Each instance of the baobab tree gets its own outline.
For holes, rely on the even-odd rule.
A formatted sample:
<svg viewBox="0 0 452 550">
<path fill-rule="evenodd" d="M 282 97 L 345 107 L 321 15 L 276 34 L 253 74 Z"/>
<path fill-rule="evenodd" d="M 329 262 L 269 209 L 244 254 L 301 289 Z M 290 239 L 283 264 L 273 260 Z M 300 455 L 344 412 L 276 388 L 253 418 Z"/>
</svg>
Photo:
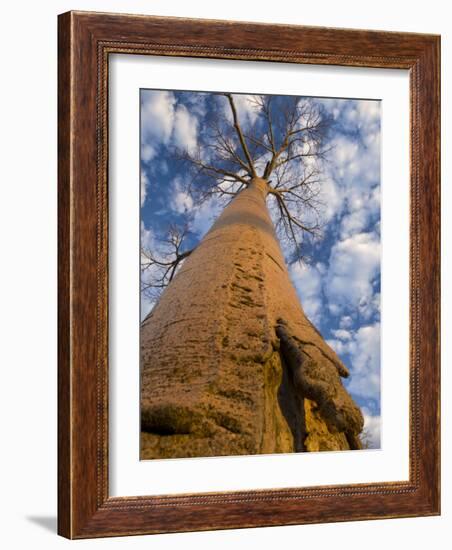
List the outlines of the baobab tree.
<svg viewBox="0 0 452 550">
<path fill-rule="evenodd" d="M 190 175 L 187 191 L 197 204 L 216 196 L 226 199 L 227 205 L 200 243 L 192 250 L 184 244 L 188 229 L 171 227 L 163 251 L 142 250 L 143 290 L 159 300 L 141 325 L 141 458 L 185 457 L 350 449 L 361 449 L 360 436 L 363 426 L 363 415 L 340 381 L 350 373 L 305 314 L 290 279 L 286 262 L 281 249 L 281 239 L 290 244 L 293 260 L 303 259 L 305 239 L 319 232 L 322 203 L 319 197 L 322 183 L 321 160 L 329 153 L 324 145 L 329 123 L 328 117 L 314 101 L 296 97 L 247 96 L 256 114 L 254 123 L 245 126 L 240 119 L 235 95 L 219 93 L 218 104 L 224 107 L 208 118 L 203 138 L 196 149 L 174 151 Z"/>
</svg>

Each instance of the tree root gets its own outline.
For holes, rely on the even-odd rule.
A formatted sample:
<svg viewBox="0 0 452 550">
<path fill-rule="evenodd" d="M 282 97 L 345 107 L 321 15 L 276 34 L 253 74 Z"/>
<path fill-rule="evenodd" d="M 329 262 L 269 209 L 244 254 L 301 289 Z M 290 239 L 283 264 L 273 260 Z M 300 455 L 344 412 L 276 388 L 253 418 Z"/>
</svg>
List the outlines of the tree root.
<svg viewBox="0 0 452 550">
<path fill-rule="evenodd" d="M 278 319 L 275 330 L 280 342 L 280 350 L 284 360 L 292 372 L 295 389 L 299 392 L 301 397 L 314 401 L 318 407 L 319 411 L 332 433 L 341 432 L 345 434 L 351 450 L 361 448 L 359 436 L 364 424 L 362 413 L 342 384 L 338 370 L 335 365 L 318 350 L 313 344 L 301 343 L 291 332 L 286 322 L 282 319 Z"/>
</svg>

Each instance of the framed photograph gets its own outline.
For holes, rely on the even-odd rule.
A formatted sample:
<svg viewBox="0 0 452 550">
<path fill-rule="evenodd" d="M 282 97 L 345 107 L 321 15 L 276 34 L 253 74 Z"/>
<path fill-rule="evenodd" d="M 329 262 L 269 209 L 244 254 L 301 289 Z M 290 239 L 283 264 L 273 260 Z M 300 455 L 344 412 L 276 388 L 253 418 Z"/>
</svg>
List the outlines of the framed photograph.
<svg viewBox="0 0 452 550">
<path fill-rule="evenodd" d="M 80 12 L 59 15 L 58 166 L 59 225 L 58 530 L 63 537 L 78 538 L 433 515 L 440 514 L 439 381 L 440 248 L 439 79 L 440 37 L 430 35 Z"/>
</svg>

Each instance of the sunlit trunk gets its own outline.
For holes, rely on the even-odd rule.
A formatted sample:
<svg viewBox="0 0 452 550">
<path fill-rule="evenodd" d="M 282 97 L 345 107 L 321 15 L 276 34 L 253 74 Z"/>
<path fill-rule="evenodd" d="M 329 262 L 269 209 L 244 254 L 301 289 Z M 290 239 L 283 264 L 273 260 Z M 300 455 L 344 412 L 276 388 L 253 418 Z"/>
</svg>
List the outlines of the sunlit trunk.
<svg viewBox="0 0 452 550">
<path fill-rule="evenodd" d="M 186 260 L 141 328 L 141 458 L 185 457 L 348 449 L 360 447 L 358 435 L 362 428 L 362 415 L 342 385 L 339 375 L 346 376 L 346 368 L 305 315 L 290 279 L 266 204 L 268 186 L 264 180 L 256 179 L 232 200 L 196 249 Z"/>
</svg>

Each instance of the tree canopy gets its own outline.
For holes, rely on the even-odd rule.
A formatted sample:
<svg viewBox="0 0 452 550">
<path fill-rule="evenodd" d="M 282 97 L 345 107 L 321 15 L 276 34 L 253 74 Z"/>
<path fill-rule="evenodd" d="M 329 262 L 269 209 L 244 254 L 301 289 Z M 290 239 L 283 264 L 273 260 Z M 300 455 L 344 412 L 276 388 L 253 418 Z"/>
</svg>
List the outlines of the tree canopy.
<svg viewBox="0 0 452 550">
<path fill-rule="evenodd" d="M 303 257 L 302 243 L 306 236 L 318 236 L 321 226 L 321 201 L 319 197 L 322 180 L 321 162 L 327 158 L 328 149 L 325 144 L 331 119 L 319 103 L 309 98 L 289 96 L 256 95 L 245 97 L 254 114 L 252 122 L 245 125 L 241 119 L 237 101 L 241 97 L 230 93 L 218 94 L 218 109 L 205 118 L 205 129 L 194 148 L 174 148 L 174 158 L 183 164 L 189 176 L 185 191 L 198 206 L 214 196 L 224 199 L 225 204 L 235 196 L 255 178 L 263 178 L 268 184 L 268 196 L 278 236 L 291 244 L 295 260 Z M 184 227 L 171 226 L 166 237 L 160 240 L 158 250 L 142 249 L 142 291 L 155 298 L 171 280 L 183 261 L 191 252 L 184 241 L 190 226 L 189 217 Z"/>
</svg>

